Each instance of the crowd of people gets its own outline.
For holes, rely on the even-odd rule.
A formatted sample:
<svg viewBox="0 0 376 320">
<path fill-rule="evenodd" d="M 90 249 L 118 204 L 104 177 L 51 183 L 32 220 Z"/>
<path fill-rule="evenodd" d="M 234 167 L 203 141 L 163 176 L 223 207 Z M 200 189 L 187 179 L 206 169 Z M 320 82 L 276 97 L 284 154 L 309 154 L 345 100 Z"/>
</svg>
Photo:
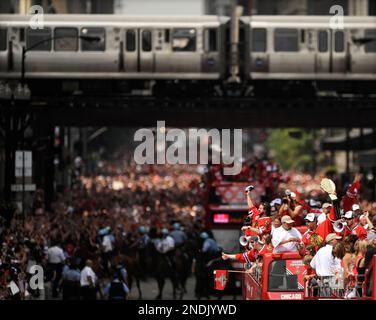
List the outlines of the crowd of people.
<svg viewBox="0 0 376 320">
<path fill-rule="evenodd" d="M 57 197 L 50 210 L 45 210 L 43 190 L 36 191 L 34 203 L 25 217 L 17 211 L 12 218 L 0 218 L 0 299 L 19 299 L 52 298 L 75 299 L 127 299 L 135 279 L 141 296 L 138 281 L 149 275 L 157 278 L 159 291 L 158 299 L 162 297 L 164 279 L 170 278 L 175 289 L 186 292 L 185 281 L 192 271 L 196 277 L 196 297 L 208 296 L 206 284 L 211 284 L 213 280 L 208 266 L 221 257 L 221 250 L 212 233 L 205 225 L 205 203 L 208 189 L 223 179 L 220 166 L 211 166 L 199 172 L 197 166 L 181 165 L 141 166 L 131 162 L 111 162 L 101 164 L 101 172 L 93 176 L 83 176 L 80 172 L 73 184 Z M 247 240 L 246 251 L 238 254 L 222 254 L 224 260 L 231 258 L 246 263 L 252 272 L 262 263 L 262 255 L 267 252 L 301 251 L 307 266 L 307 279 L 313 282 L 316 276 L 329 276 L 343 270 L 345 282 L 352 283 L 351 277 L 362 273 L 367 263 L 367 254 L 371 247 L 375 248 L 375 204 L 358 198 L 361 179 L 358 174 L 342 199 L 343 213 L 334 190 L 329 190 L 326 194 L 320 191 L 320 177 L 290 173 L 281 174 L 276 162 L 259 160 L 244 164 L 242 172 L 234 181 L 257 182 L 262 185 L 264 192 L 258 205 L 253 197 L 252 185 L 246 190 L 249 210 L 242 229 Z M 44 272 L 42 279 L 44 284 L 50 284 L 50 293 L 45 287 L 33 286 L 34 266 L 41 266 Z M 307 225 L 308 230 L 302 235 L 295 227 Z M 326 259 L 330 258 L 334 259 L 325 270 Z"/>
<path fill-rule="evenodd" d="M 140 271 L 147 275 L 147 265 L 157 261 L 148 261 L 149 256 L 144 249 L 151 245 L 156 252 L 167 257 L 167 261 L 175 263 L 171 258 L 172 252 L 190 241 L 198 246 L 198 250 L 208 253 L 219 250 L 211 236 L 210 230 L 206 230 L 203 223 L 204 209 L 201 205 L 203 188 L 200 186 L 201 176 L 193 166 L 139 166 L 133 163 L 110 163 L 103 171 L 103 175 L 88 177 L 83 176 L 71 187 L 57 197 L 50 212 L 44 209 L 43 191 L 37 190 L 31 212 L 24 217 L 17 211 L 11 220 L 3 221 L 0 230 L 1 249 L 0 262 L 0 299 L 61 298 L 70 299 L 121 298 L 128 296 L 132 280 L 130 272 L 139 276 Z M 45 283 L 51 284 L 51 292 L 31 288 L 29 283 L 33 275 L 32 268 L 35 264 L 43 267 Z"/>
<path fill-rule="evenodd" d="M 375 203 L 360 199 L 359 195 L 361 187 L 362 174 L 356 174 L 354 180 L 348 187 L 341 198 L 337 193 L 336 186 L 332 180 L 325 178 L 321 180 L 320 186 L 321 192 L 317 192 L 317 188 L 313 187 L 315 197 L 304 198 L 289 189 L 285 190 L 280 198 L 274 198 L 271 202 L 265 201 L 256 206 L 252 198 L 252 190 L 255 188 L 251 185 L 246 188 L 246 192 L 249 209 L 248 215 L 242 228 L 245 251 L 235 254 L 222 253 L 222 260 L 232 259 L 245 263 L 249 272 L 255 273 L 257 267 L 262 266 L 263 254 L 270 253 L 299 252 L 306 267 L 304 279 L 315 295 L 331 295 L 327 285 L 325 293 L 317 289 L 324 283 L 343 283 L 335 288 L 341 288 L 341 295 L 347 298 L 359 297 L 363 294 L 362 287 L 366 268 L 376 251 L 376 210 Z"/>
</svg>

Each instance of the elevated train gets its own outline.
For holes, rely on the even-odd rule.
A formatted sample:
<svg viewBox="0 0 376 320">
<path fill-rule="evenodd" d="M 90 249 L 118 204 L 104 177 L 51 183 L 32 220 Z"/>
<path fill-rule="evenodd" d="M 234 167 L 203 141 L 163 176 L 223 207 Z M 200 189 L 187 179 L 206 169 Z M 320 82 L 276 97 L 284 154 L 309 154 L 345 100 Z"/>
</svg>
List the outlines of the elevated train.
<svg viewBox="0 0 376 320">
<path fill-rule="evenodd" d="M 22 52 L 25 47 L 25 77 L 33 92 L 48 87 L 51 94 L 66 92 L 104 91 L 126 93 L 149 91 L 154 94 L 223 95 L 228 88 L 240 88 L 244 95 L 297 94 L 317 94 L 320 90 L 338 93 L 375 93 L 376 67 L 376 17 L 344 17 L 344 29 L 330 29 L 330 16 L 241 16 L 234 25 L 229 17 L 211 16 L 181 16 L 171 17 L 153 16 L 93 15 L 44 15 L 43 29 L 31 29 L 30 16 L 18 15 L 0 15 L 0 81 L 11 86 L 20 80 L 22 72 Z M 236 82 L 230 81 L 234 64 L 237 64 Z M 235 24 L 239 36 L 237 40 L 232 35 Z"/>
</svg>

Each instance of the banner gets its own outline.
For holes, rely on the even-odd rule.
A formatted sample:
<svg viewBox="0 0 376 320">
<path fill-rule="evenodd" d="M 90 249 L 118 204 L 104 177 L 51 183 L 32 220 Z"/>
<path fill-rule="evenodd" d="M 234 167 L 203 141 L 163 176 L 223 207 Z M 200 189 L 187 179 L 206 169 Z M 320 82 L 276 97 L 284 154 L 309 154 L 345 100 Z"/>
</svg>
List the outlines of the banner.
<svg viewBox="0 0 376 320">
<path fill-rule="evenodd" d="M 214 270 L 214 289 L 219 290 L 224 290 L 226 286 L 228 279 L 228 270 Z"/>
</svg>

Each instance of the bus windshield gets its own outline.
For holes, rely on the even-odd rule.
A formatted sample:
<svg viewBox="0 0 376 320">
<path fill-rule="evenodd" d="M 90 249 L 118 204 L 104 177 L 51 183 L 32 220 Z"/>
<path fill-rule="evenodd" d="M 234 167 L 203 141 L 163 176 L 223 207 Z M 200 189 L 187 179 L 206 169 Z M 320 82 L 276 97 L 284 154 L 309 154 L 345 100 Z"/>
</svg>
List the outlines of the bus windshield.
<svg viewBox="0 0 376 320">
<path fill-rule="evenodd" d="M 302 260 L 276 260 L 271 262 L 269 266 L 268 279 L 268 292 L 298 292 L 304 290 L 303 273 L 305 269 L 304 265 Z"/>
</svg>

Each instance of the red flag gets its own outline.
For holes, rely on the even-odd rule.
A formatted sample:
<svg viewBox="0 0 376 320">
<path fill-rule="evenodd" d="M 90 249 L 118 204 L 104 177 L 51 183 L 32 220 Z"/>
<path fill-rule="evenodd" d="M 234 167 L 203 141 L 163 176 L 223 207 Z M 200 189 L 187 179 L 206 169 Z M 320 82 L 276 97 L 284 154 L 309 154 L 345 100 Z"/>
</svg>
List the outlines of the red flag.
<svg viewBox="0 0 376 320">
<path fill-rule="evenodd" d="M 224 290 L 226 286 L 228 279 L 228 270 L 214 270 L 214 289 L 219 290 Z"/>
</svg>

